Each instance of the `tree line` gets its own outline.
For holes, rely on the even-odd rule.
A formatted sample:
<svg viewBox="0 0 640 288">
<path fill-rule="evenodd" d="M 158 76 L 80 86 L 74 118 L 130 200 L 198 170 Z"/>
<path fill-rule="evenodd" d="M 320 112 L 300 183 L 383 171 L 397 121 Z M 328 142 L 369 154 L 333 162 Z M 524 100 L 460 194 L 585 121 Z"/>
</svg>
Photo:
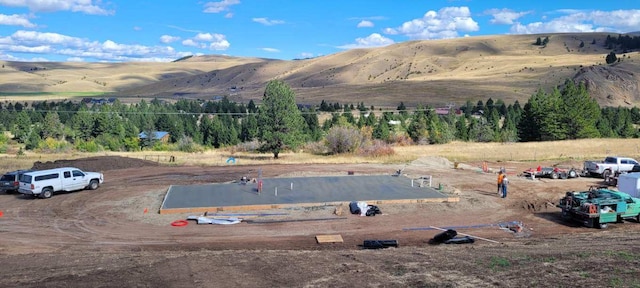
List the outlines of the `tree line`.
<svg viewBox="0 0 640 288">
<path fill-rule="evenodd" d="M 601 107 L 589 95 L 584 85 L 568 80 L 565 84 L 548 91 L 538 90 L 523 106 L 517 101 L 509 105 L 500 99 L 472 102 L 468 101 L 459 108 L 439 109 L 426 105 L 408 108 L 401 102 L 396 109 L 375 109 L 371 106 L 322 102 L 318 105 L 296 105 L 294 92 L 283 81 L 272 81 L 267 85 L 261 104 L 257 105 L 253 100 L 246 104 L 232 102 L 226 97 L 218 101 L 190 100 L 182 99 L 172 103 L 156 99 L 126 105 L 117 101 L 109 105 L 90 105 L 70 101 L 21 103 L 6 102 L 0 104 L 0 129 L 11 132 L 13 139 L 29 150 L 57 151 L 71 149 L 90 152 L 103 150 L 120 151 L 134 151 L 145 149 L 192 151 L 242 145 L 245 149 L 273 153 L 275 158 L 283 149 L 294 149 L 306 143 L 323 143 L 330 153 L 352 152 L 368 139 L 389 144 L 440 144 L 455 141 L 492 142 L 544 141 L 606 137 L 617 138 L 639 137 L 640 108 Z M 170 136 L 169 143 L 164 143 L 153 139 L 154 131 L 167 131 Z M 0 152 L 6 149 L 8 139 L 0 136 Z M 319 118 L 323 113 L 331 116 L 320 124 Z M 143 132 L 150 136 L 140 140 L 139 133 Z"/>
</svg>

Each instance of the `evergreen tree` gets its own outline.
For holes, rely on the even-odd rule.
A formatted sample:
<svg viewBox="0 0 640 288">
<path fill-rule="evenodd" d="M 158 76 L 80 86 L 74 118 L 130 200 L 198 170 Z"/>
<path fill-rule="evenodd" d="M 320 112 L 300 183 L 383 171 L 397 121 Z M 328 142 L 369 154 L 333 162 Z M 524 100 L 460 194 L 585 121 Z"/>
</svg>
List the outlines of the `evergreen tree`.
<svg viewBox="0 0 640 288">
<path fill-rule="evenodd" d="M 58 113 L 54 111 L 46 112 L 46 115 L 42 123 L 41 136 L 42 139 L 50 138 L 59 139 L 63 138 L 64 129 L 64 125 L 60 121 Z"/>
<path fill-rule="evenodd" d="M 461 117 L 459 118 L 458 118 L 455 125 L 456 129 L 456 134 L 455 132 L 456 139 L 463 141 L 468 141 L 469 139 L 468 132 L 468 128 L 466 123 L 467 121 L 467 117 Z"/>
<path fill-rule="evenodd" d="M 295 94 L 287 84 L 280 80 L 273 80 L 267 84 L 260 108 L 259 114 L 260 140 L 264 142 L 263 151 L 272 152 L 276 160 L 281 151 L 286 148 L 296 149 L 304 140 L 302 133 L 304 126 L 304 120 L 295 102 Z"/>
<path fill-rule="evenodd" d="M 32 124 L 31 119 L 29 115 L 26 110 L 22 110 L 17 114 L 17 118 L 15 121 L 13 126 L 12 133 L 17 140 L 21 143 L 26 143 L 32 131 Z"/>
<path fill-rule="evenodd" d="M 257 138 L 258 134 L 258 123 L 257 116 L 253 114 L 250 114 L 246 116 L 248 117 L 243 118 L 241 123 L 240 140 L 244 142 L 252 141 L 253 140 Z"/>
<path fill-rule="evenodd" d="M 590 97 L 583 82 L 577 88 L 572 80 L 566 80 L 564 88 L 562 92 L 562 106 L 559 112 L 566 131 L 567 139 L 573 139 L 596 138 L 600 136 L 595 124 L 600 117 L 600 108 L 596 100 Z"/>
<path fill-rule="evenodd" d="M 384 117 L 380 117 L 378 124 L 374 128 L 372 135 L 373 138 L 378 139 L 385 140 L 383 141 L 388 141 L 391 135 L 389 126 L 388 121 L 385 121 Z"/>
</svg>

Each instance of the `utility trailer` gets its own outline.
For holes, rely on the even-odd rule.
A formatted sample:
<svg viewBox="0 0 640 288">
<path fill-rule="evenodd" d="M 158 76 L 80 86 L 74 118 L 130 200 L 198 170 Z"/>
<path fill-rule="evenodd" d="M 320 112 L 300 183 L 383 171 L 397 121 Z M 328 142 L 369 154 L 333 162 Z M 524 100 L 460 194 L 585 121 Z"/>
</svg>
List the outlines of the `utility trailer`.
<svg viewBox="0 0 640 288">
<path fill-rule="evenodd" d="M 534 179 L 535 178 L 541 178 L 562 179 L 575 178 L 580 176 L 580 172 L 572 168 L 570 169 L 564 169 L 556 167 L 543 167 L 539 166 L 535 169 L 532 168 L 524 171 L 521 176 Z"/>
<path fill-rule="evenodd" d="M 574 191 L 566 193 L 565 197 L 561 198 L 559 202 L 556 206 L 561 209 L 563 218 L 579 221 L 585 226 L 594 228 L 605 229 L 609 223 L 621 223 L 626 219 L 635 219 L 636 222 L 640 223 L 640 199 L 632 197 L 626 193 L 608 189 L 605 187 L 590 187 L 588 191 L 576 192 Z"/>
</svg>

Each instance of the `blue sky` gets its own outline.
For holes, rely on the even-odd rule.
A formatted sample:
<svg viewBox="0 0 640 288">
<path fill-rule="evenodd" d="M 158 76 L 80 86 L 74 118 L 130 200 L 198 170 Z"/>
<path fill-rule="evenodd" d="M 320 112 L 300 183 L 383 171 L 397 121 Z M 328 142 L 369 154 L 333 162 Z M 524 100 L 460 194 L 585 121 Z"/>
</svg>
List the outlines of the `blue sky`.
<svg viewBox="0 0 640 288">
<path fill-rule="evenodd" d="M 68 61 L 91 62 L 170 61 L 188 55 L 216 54 L 243 57 L 258 57 L 288 60 L 327 55 L 355 48 L 379 47 L 411 40 L 424 40 L 486 35 L 551 33 L 556 32 L 604 32 L 620 33 L 640 31 L 640 0 L 605 1 L 585 0 L 581 1 L 419 0 L 368 0 L 317 1 L 305 0 L 224 0 L 220 1 L 162 0 L 0 0 L 0 59 L 15 61 Z"/>
</svg>

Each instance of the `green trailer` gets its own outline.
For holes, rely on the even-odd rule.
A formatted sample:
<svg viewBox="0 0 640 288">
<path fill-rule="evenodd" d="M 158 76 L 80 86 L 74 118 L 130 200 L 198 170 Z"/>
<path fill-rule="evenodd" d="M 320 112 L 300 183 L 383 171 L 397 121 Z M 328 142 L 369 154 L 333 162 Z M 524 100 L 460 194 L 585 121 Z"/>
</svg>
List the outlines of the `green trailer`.
<svg viewBox="0 0 640 288">
<path fill-rule="evenodd" d="M 578 192 L 574 191 L 568 192 L 559 202 L 556 206 L 561 209 L 563 218 L 580 221 L 584 226 L 603 229 L 607 227 L 609 223 L 622 223 L 624 220 L 633 219 L 640 224 L 640 199 L 632 197 L 629 194 L 609 189 L 605 187 L 592 187 L 587 191 Z"/>
</svg>

